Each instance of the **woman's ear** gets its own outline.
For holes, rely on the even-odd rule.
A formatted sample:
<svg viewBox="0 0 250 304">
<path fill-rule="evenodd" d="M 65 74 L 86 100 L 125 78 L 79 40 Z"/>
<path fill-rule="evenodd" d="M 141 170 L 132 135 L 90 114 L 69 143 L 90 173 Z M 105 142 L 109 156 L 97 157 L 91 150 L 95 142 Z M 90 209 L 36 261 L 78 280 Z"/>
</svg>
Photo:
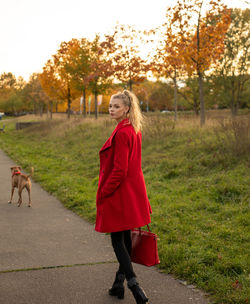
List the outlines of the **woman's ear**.
<svg viewBox="0 0 250 304">
<path fill-rule="evenodd" d="M 126 111 L 125 109 L 126 116 L 129 112 L 129 108 L 130 107 L 126 106 Z"/>
</svg>

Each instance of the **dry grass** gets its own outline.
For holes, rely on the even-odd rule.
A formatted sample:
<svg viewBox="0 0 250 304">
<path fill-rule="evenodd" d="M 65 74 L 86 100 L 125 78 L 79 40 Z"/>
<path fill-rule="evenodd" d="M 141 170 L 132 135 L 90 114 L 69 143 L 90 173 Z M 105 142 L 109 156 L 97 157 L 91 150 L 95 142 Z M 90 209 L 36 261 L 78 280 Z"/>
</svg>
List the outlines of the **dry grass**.
<svg viewBox="0 0 250 304">
<path fill-rule="evenodd" d="M 182 136 L 189 136 L 191 141 L 194 136 L 202 141 L 207 150 L 214 150 L 222 156 L 231 154 L 237 157 L 241 157 L 249 154 L 250 150 L 250 114 L 246 115 L 242 115 L 232 119 L 229 111 L 211 111 L 207 113 L 207 118 L 205 126 L 200 129 L 200 121 L 198 116 L 184 114 L 180 115 L 175 123 L 173 116 L 160 113 L 151 113 L 145 117 L 145 126 L 143 130 L 143 137 L 147 142 L 156 139 L 165 139 L 171 136 L 181 137 Z M 108 115 L 101 115 L 96 121 L 93 116 L 85 118 L 81 116 L 76 116 L 72 115 L 68 120 L 65 114 L 54 114 L 52 120 L 45 115 L 41 116 L 29 115 L 5 121 L 7 125 L 16 122 L 28 121 L 41 122 L 24 130 L 26 134 L 38 134 L 43 137 L 49 136 L 64 137 L 72 130 L 76 129 L 85 134 L 97 128 L 102 130 L 103 134 L 107 137 L 112 131 L 116 123 L 110 119 Z"/>
<path fill-rule="evenodd" d="M 238 117 L 233 119 L 225 120 L 220 122 L 220 128 L 219 132 L 216 132 L 216 136 L 218 141 L 220 141 L 222 146 L 224 143 L 224 148 L 227 152 L 231 151 L 234 155 L 239 156 L 250 154 L 250 115 L 244 117 Z"/>
<path fill-rule="evenodd" d="M 181 117 L 175 122 L 172 116 L 156 115 L 152 115 L 146 118 L 146 126 L 143 131 L 144 138 L 147 140 L 160 139 L 168 138 L 170 136 L 190 136 L 190 142 L 194 137 L 203 143 L 205 148 L 210 151 L 216 150 L 216 153 L 222 156 L 227 156 L 230 154 L 236 157 L 250 156 L 250 115 L 243 115 L 232 118 L 229 112 L 224 111 L 224 113 L 214 113 L 207 118 L 205 126 L 201 128 L 199 118 L 193 116 L 191 117 Z"/>
</svg>

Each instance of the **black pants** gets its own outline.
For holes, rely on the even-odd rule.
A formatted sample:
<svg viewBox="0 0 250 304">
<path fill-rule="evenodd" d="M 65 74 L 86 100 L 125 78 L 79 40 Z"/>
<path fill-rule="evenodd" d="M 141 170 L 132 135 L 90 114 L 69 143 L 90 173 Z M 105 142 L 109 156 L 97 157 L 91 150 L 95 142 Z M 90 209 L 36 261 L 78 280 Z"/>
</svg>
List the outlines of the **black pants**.
<svg viewBox="0 0 250 304">
<path fill-rule="evenodd" d="M 125 230 L 127 231 L 113 232 L 111 233 L 111 237 L 112 245 L 118 261 L 119 263 L 119 270 L 117 270 L 121 273 L 124 273 L 127 280 L 131 279 L 132 277 L 136 277 L 135 272 L 134 274 L 133 268 L 130 257 L 131 255 L 132 244 L 131 239 L 131 231 L 129 230 Z"/>
</svg>

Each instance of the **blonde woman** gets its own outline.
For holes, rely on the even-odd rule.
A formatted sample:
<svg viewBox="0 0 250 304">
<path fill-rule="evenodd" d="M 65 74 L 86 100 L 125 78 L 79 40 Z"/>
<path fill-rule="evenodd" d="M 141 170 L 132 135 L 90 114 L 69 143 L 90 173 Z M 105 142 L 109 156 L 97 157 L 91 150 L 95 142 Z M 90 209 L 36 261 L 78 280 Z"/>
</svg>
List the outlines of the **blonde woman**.
<svg viewBox="0 0 250 304">
<path fill-rule="evenodd" d="M 109 291 L 109 295 L 116 296 L 120 299 L 124 299 L 124 281 L 126 277 L 128 283 L 128 287 L 132 292 L 137 304 L 142 304 L 148 302 L 148 298 L 140 287 L 136 279 L 136 275 L 131 262 L 131 229 L 143 226 L 150 223 L 150 213 L 152 212 L 149 201 L 147 196 L 145 183 L 141 167 L 141 130 L 143 122 L 143 117 L 136 96 L 129 91 L 125 90 L 123 92 L 115 94 L 111 98 L 109 106 L 109 111 L 111 118 L 117 121 L 117 125 L 109 139 L 105 143 L 99 152 L 100 158 L 100 172 L 96 203 L 97 205 L 96 224 L 95 228 L 97 232 L 111 233 L 111 239 L 113 248 L 119 263 L 119 267 L 112 287 Z"/>
</svg>

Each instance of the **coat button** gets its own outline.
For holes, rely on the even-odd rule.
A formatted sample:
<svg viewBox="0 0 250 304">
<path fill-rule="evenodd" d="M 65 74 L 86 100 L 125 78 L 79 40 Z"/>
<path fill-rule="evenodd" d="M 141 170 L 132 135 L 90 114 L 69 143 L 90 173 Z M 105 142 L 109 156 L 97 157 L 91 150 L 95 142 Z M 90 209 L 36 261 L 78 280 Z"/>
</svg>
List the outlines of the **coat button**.
<svg viewBox="0 0 250 304">
<path fill-rule="evenodd" d="M 104 173 L 104 170 L 102 170 L 102 173 Z"/>
</svg>

